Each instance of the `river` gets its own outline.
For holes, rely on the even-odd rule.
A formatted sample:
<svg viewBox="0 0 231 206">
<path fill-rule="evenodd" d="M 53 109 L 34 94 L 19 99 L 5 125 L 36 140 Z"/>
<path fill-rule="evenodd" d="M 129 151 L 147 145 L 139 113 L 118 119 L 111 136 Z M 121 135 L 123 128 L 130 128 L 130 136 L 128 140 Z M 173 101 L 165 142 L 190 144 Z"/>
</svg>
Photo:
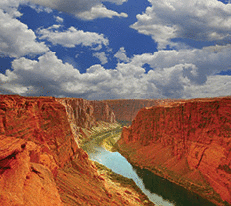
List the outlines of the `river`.
<svg viewBox="0 0 231 206">
<path fill-rule="evenodd" d="M 150 200 L 157 205 L 170 206 L 204 206 L 202 205 L 211 206 L 215 206 L 212 203 L 202 198 L 196 194 L 189 191 L 171 182 L 152 173 L 147 170 L 132 166 L 120 153 L 116 152 L 112 152 L 108 151 L 103 147 L 101 145 L 103 138 L 96 138 L 89 142 L 84 145 L 83 148 L 88 154 L 90 159 L 99 163 L 103 164 L 114 172 L 124 176 L 125 177 L 133 179 L 137 185 Z"/>
</svg>

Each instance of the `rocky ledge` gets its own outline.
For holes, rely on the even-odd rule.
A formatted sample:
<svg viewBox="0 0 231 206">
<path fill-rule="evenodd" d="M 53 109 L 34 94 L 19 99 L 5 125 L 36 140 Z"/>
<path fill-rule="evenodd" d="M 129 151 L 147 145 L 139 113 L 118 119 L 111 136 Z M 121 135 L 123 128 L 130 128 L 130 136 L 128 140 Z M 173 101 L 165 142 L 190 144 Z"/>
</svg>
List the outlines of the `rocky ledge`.
<svg viewBox="0 0 231 206">
<path fill-rule="evenodd" d="M 79 147 L 79 135 L 81 135 L 80 129 L 88 129 L 97 124 L 98 112 L 103 113 L 100 120 L 104 120 L 108 122 L 114 122 L 113 115 L 108 106 L 103 105 L 100 110 L 96 110 L 94 105 L 101 106 L 81 99 L 58 99 L 50 97 L 23 97 L 16 95 L 0 95 L 0 205 L 9 206 L 15 205 L 19 206 L 86 205 L 153 205 L 139 192 L 127 185 L 121 185 L 111 179 L 109 175 L 99 172 L 94 163 L 88 158 L 88 154 Z M 74 128 L 79 128 L 75 134 Z"/>
<path fill-rule="evenodd" d="M 197 99 L 191 100 L 183 100 L 147 108 L 141 109 L 130 127 L 123 127 L 122 137 L 118 143 L 119 150 L 128 158 L 130 162 L 142 168 L 146 168 L 155 173 L 185 187 L 189 190 L 194 191 L 213 202 L 219 205 L 227 205 L 231 204 L 231 97 L 225 97 L 223 98 Z"/>
</svg>

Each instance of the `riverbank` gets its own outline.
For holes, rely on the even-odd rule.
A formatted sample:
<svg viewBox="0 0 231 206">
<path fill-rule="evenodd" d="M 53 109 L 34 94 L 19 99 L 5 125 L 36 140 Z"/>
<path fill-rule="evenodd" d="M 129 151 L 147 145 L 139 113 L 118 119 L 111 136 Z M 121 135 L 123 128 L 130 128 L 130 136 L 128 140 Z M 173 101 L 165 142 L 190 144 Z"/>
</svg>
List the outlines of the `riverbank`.
<svg viewBox="0 0 231 206">
<path fill-rule="evenodd" d="M 121 124 L 116 122 L 117 123 L 111 123 L 101 121 L 97 122 L 97 126 L 93 126 L 93 127 L 89 129 L 83 128 L 81 128 L 82 133 L 81 135 L 85 137 L 80 137 L 80 146 L 82 147 L 86 144 L 92 140 L 99 139 L 99 137 L 103 136 L 109 133 L 114 132 L 118 133 L 118 131 L 121 135 L 122 130 L 122 126 Z"/>
<path fill-rule="evenodd" d="M 200 205 L 214 206 L 214 204 L 205 199 L 201 198 L 200 196 L 188 189 L 188 190 L 173 181 L 172 182 L 168 181 L 165 175 L 159 170 L 154 170 L 157 172 L 155 174 L 153 171 L 142 169 L 137 165 L 130 165 L 131 160 L 127 157 L 135 151 L 133 151 L 124 149 L 123 153 L 116 143 L 120 135 L 121 130 L 118 129 L 113 131 L 109 131 L 100 134 L 93 139 L 89 142 L 85 144 L 85 151 L 87 151 L 89 155 L 90 159 L 94 160 L 100 175 L 107 179 L 107 182 L 111 182 L 112 185 L 116 185 L 122 187 L 123 194 L 130 194 L 129 190 L 125 188 L 134 189 L 132 190 L 138 192 L 140 200 L 143 192 L 152 201 L 157 205 L 173 205 L 202 206 Z M 149 202 L 141 200 L 144 204 Z M 98 162 L 105 164 L 103 165 L 96 162 Z M 116 152 L 120 150 L 120 153 Z M 126 178 L 123 176 L 130 177 Z M 134 179 L 133 180 L 129 179 L 130 178 Z"/>
<path fill-rule="evenodd" d="M 149 199 L 136 184 L 132 179 L 123 176 L 114 172 L 110 169 L 96 161 L 93 161 L 96 167 L 100 177 L 103 181 L 107 182 L 108 191 L 113 191 L 118 196 L 123 197 L 124 201 L 124 205 L 150 206 L 154 206 L 155 204 L 149 200 Z M 82 149 L 86 151 L 89 155 L 90 160 L 91 157 L 98 153 L 102 154 L 102 150 L 104 150 L 111 153 L 115 152 L 114 145 L 121 136 L 122 128 L 121 124 L 116 125 L 114 124 L 110 127 L 102 129 L 94 129 L 94 131 L 81 145 Z"/>
<path fill-rule="evenodd" d="M 155 204 L 151 202 L 138 186 L 137 186 L 133 180 L 125 177 L 114 172 L 110 169 L 103 165 L 95 161 L 94 162 L 95 166 L 96 166 L 101 177 L 107 179 L 108 185 L 110 188 L 113 185 L 114 188 L 117 188 L 117 194 L 119 195 L 128 196 L 135 201 L 137 205 L 154 206 Z"/>
<path fill-rule="evenodd" d="M 172 173 L 165 168 L 155 167 L 150 163 L 148 165 L 150 166 L 144 166 L 147 164 L 140 164 L 137 162 L 141 162 L 145 161 L 145 159 L 141 160 L 140 159 L 136 159 L 136 156 L 134 155 L 138 149 L 138 146 L 134 144 L 128 146 L 115 144 L 114 146 L 120 154 L 122 154 L 128 161 L 130 163 L 135 167 L 140 168 L 140 169 L 149 171 L 153 174 L 163 178 L 167 180 L 176 185 L 186 189 L 188 191 L 199 195 L 199 197 L 209 201 L 206 205 L 211 205 L 228 206 L 227 202 L 222 202 L 218 194 L 208 185 L 207 187 L 203 186 L 200 184 L 194 184 L 189 180 L 188 182 L 180 176 L 173 175 Z M 199 182 L 200 174 L 197 175 L 198 180 Z M 195 174 L 191 174 L 194 176 L 195 178 Z M 188 175 L 189 177 L 190 179 L 190 175 Z"/>
</svg>

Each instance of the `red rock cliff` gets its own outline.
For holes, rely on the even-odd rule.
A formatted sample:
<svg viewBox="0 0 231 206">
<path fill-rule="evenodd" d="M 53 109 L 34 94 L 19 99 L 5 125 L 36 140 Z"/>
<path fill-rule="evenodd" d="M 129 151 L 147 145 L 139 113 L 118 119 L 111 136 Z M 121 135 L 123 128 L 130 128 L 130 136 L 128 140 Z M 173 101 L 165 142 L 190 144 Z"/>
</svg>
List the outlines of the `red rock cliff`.
<svg viewBox="0 0 231 206">
<path fill-rule="evenodd" d="M 115 123 L 116 122 L 114 113 L 113 112 L 106 103 L 102 102 L 94 101 L 90 101 L 82 99 L 74 98 L 57 98 L 56 101 L 62 104 L 66 109 L 67 114 L 69 123 L 71 127 L 72 132 L 78 144 L 80 137 L 81 136 L 85 137 L 87 136 L 82 129 L 84 128 L 88 130 L 94 126 L 98 126 L 98 121 L 102 121 L 111 123 Z"/>
<path fill-rule="evenodd" d="M 54 179 L 58 173 L 58 169 L 61 168 L 77 154 L 79 149 L 73 138 L 70 127 L 67 120 L 65 108 L 52 98 L 25 98 L 17 96 L 0 95 L 0 183 L 0 205 L 63 205 Z"/>
<path fill-rule="evenodd" d="M 132 99 L 130 100 L 105 100 L 101 101 L 104 102 L 109 105 L 110 108 L 114 113 L 117 121 L 129 121 L 131 122 L 135 117 L 138 112 L 141 108 L 153 106 L 158 104 L 162 101 L 158 100 L 144 100 L 136 99 Z"/>
<path fill-rule="evenodd" d="M 116 122 L 116 118 L 114 113 L 112 109 L 109 106 L 107 102 L 95 101 L 90 101 L 90 102 L 94 109 L 94 113 L 93 113 L 96 120 L 99 121 L 104 121 L 112 123 Z"/>
<path fill-rule="evenodd" d="M 61 167 L 75 154 L 78 147 L 72 136 L 72 132 L 69 124 L 67 120 L 66 111 L 64 107 L 52 98 L 28 98 L 17 96 L 0 95 L 0 134 L 5 136 L 19 138 L 23 139 L 27 141 L 31 141 L 41 146 L 41 149 L 54 157 L 54 161 Z M 32 155 L 36 160 L 36 154 Z"/>
<path fill-rule="evenodd" d="M 222 205 L 224 204 L 219 198 L 231 204 L 231 110 L 231 97 L 225 98 L 203 99 L 190 100 L 172 103 L 165 105 L 141 109 L 130 127 L 123 129 L 122 137 L 118 144 L 121 151 L 129 158 L 131 162 L 139 166 L 144 167 L 172 181 L 182 185 L 187 188 L 199 193 L 211 200 Z"/>
<path fill-rule="evenodd" d="M 113 112 L 106 103 L 97 101 L 90 101 L 82 99 L 74 98 L 57 98 L 56 100 L 65 106 L 69 115 L 73 115 L 75 125 L 84 128 L 91 128 L 91 127 L 96 125 L 98 120 L 99 121 L 103 121 L 113 123 L 116 121 L 115 116 Z"/>
<path fill-rule="evenodd" d="M 22 206 L 41 206 L 82 205 L 135 205 L 143 205 L 145 198 L 130 187 L 124 187 L 120 186 L 99 173 L 93 162 L 88 159 L 88 154 L 79 147 L 72 132 L 74 128 L 69 124 L 71 123 L 77 127 L 90 127 L 95 124 L 94 109 L 90 102 L 82 100 L 63 100 L 68 102 L 60 104 L 59 100 L 49 97 L 23 97 L 16 95 L 0 95 L 0 205 L 9 206 L 15 205 Z M 129 189 L 129 195 L 126 193 Z"/>
</svg>

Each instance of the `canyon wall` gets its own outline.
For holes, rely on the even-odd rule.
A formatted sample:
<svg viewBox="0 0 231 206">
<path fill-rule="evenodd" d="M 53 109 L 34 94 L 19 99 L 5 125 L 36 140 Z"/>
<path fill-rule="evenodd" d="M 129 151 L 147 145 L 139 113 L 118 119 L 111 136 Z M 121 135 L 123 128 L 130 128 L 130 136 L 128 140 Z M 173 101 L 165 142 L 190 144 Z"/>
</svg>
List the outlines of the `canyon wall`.
<svg viewBox="0 0 231 206">
<path fill-rule="evenodd" d="M 144 108 L 139 111 L 131 126 L 123 128 L 122 137 L 118 143 L 119 150 L 128 158 L 130 162 L 143 168 L 146 168 L 157 174 L 185 187 L 190 190 L 194 191 L 219 205 L 231 204 L 231 97 L 226 98 L 200 99 L 174 102 L 149 108 Z"/>
<path fill-rule="evenodd" d="M 52 98 L 25 98 L 17 96 L 0 95 L 0 143 L 1 147 L 0 154 L 0 201 L 0 205 L 48 205 L 49 201 L 51 205 L 63 205 L 54 179 L 58 173 L 58 169 L 64 167 L 65 164 L 70 161 L 73 156 L 77 154 L 79 149 L 72 136 L 71 130 L 67 120 L 65 108 Z"/>
<path fill-rule="evenodd" d="M 79 143 L 81 138 L 82 139 L 86 138 L 89 134 L 88 130 L 89 131 L 92 127 L 100 125 L 100 121 L 111 123 L 115 123 L 116 122 L 114 113 L 113 112 L 106 103 L 102 102 L 83 100 L 85 99 L 75 98 L 57 98 L 56 101 L 62 104 L 66 109 L 67 114 L 70 126 L 77 143 Z"/>
<path fill-rule="evenodd" d="M 150 100 L 134 99 L 126 100 L 120 99 L 122 100 L 107 100 L 99 101 L 106 103 L 114 113 L 117 121 L 126 121 L 131 122 L 135 117 L 139 110 L 145 107 L 148 107 L 160 104 L 161 103 L 165 101 L 157 100 Z"/>
<path fill-rule="evenodd" d="M 146 205 L 146 201 L 151 204 L 146 198 L 129 186 L 122 187 L 118 183 L 114 183 L 107 175 L 99 173 L 94 163 L 89 160 L 87 153 L 80 148 L 78 144 L 79 136 L 78 130 L 75 134 L 75 128 L 89 128 L 98 124 L 97 119 L 104 121 L 114 122 L 114 114 L 103 104 L 105 111 L 101 110 L 102 118 L 98 117 L 98 110 L 94 108 L 94 104 L 85 100 L 79 99 L 57 99 L 50 97 L 23 97 L 16 95 L 0 95 L 0 205 L 8 206 L 15 205 L 21 206 L 84 205 Z"/>
</svg>

